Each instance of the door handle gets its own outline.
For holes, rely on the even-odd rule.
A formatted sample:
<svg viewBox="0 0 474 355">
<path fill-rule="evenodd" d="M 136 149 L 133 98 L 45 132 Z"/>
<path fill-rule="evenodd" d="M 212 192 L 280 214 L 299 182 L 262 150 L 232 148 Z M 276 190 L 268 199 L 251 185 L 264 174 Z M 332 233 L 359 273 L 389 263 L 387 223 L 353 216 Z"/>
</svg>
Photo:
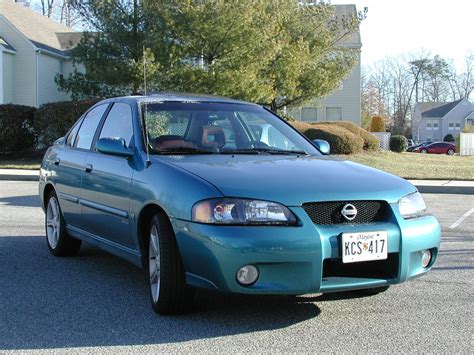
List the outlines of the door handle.
<svg viewBox="0 0 474 355">
<path fill-rule="evenodd" d="M 60 159 L 58 158 L 56 158 L 54 162 L 55 165 L 59 165 L 60 163 Z"/>
<path fill-rule="evenodd" d="M 91 164 L 87 164 L 85 168 L 85 172 L 88 173 L 89 173 L 93 170 L 93 166 Z"/>
</svg>

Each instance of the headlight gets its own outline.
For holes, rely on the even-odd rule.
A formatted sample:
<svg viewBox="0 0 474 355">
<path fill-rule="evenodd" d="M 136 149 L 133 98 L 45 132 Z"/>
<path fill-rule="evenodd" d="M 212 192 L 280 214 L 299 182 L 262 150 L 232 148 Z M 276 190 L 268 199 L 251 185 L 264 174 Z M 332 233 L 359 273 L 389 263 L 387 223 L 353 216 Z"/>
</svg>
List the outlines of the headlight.
<svg viewBox="0 0 474 355">
<path fill-rule="evenodd" d="M 402 216 L 406 219 L 419 217 L 424 215 L 426 211 L 426 206 L 422 197 L 418 192 L 413 193 L 402 197 L 399 201 L 399 210 Z"/>
<path fill-rule="evenodd" d="M 211 199 L 198 202 L 193 206 L 192 213 L 192 220 L 196 222 L 212 224 L 229 224 L 252 225 L 292 225 L 296 224 L 297 220 L 294 214 L 286 207 L 280 204 L 273 202 L 257 200 L 230 198 L 222 199 Z"/>
</svg>

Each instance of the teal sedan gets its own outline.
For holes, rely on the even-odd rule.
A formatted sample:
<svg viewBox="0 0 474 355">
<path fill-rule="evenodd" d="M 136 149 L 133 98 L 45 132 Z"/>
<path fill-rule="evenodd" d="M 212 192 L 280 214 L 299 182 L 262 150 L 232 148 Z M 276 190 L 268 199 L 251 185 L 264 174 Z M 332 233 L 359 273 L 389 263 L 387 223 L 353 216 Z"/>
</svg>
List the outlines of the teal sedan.
<svg viewBox="0 0 474 355">
<path fill-rule="evenodd" d="M 49 250 L 54 256 L 72 256 L 78 252 L 83 241 L 99 247 L 146 270 L 153 310 L 161 314 L 181 313 L 189 309 L 196 287 L 226 292 L 252 294 L 298 294 L 336 292 L 353 290 L 374 295 L 392 286 L 428 272 L 437 258 L 440 242 L 440 226 L 435 218 L 427 214 L 424 201 L 413 185 L 403 179 L 375 169 L 329 157 L 329 144 L 321 140 L 311 141 L 270 111 L 258 105 L 219 97 L 165 93 L 155 95 L 122 97 L 104 100 L 91 107 L 74 125 L 67 134 L 46 151 L 40 170 L 39 194 L 45 213 L 46 237 Z"/>
</svg>

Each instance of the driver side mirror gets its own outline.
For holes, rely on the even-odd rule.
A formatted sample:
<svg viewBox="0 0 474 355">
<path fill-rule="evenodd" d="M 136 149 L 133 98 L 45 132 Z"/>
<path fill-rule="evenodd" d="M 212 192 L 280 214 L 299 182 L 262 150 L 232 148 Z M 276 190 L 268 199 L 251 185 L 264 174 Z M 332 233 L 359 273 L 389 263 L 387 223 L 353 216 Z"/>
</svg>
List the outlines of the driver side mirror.
<svg viewBox="0 0 474 355">
<path fill-rule="evenodd" d="M 107 138 L 102 138 L 97 141 L 96 148 L 100 153 L 106 154 L 126 157 L 130 157 L 134 154 L 133 150 L 127 147 L 124 138 L 115 138 L 109 137 Z"/>
<path fill-rule="evenodd" d="M 330 147 L 329 143 L 326 140 L 316 139 L 312 141 L 314 145 L 322 154 L 329 155 L 330 153 Z"/>
</svg>

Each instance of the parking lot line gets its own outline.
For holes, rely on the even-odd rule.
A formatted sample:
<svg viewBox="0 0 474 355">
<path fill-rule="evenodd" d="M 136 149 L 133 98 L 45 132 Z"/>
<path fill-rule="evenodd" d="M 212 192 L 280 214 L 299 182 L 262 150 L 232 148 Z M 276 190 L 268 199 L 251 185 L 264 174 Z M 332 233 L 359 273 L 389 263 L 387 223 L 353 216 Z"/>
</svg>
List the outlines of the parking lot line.
<svg viewBox="0 0 474 355">
<path fill-rule="evenodd" d="M 464 220 L 474 212 L 474 208 L 472 208 L 465 213 L 455 222 L 448 228 L 453 229 L 454 229 L 460 225 Z"/>
</svg>

